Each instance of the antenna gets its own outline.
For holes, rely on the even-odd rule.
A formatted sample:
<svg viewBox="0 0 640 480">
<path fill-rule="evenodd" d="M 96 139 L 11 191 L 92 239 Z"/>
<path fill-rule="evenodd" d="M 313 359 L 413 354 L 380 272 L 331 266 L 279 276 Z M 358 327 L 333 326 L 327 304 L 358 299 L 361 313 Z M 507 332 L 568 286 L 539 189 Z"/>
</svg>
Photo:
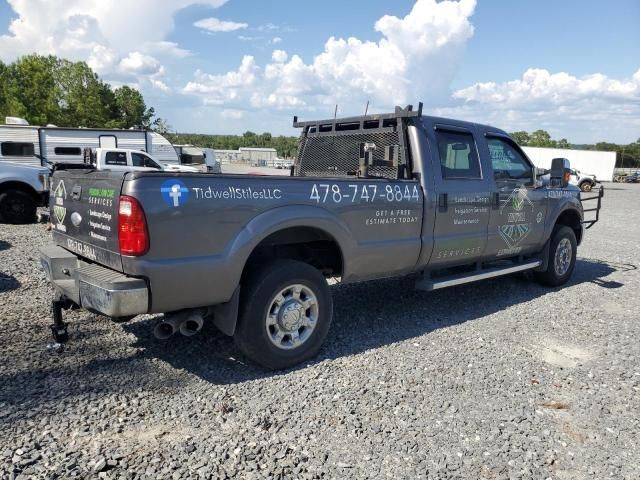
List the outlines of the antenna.
<svg viewBox="0 0 640 480">
<path fill-rule="evenodd" d="M 364 116 L 366 116 L 368 112 L 369 102 L 369 100 L 367 100 L 365 111 Z"/>
</svg>

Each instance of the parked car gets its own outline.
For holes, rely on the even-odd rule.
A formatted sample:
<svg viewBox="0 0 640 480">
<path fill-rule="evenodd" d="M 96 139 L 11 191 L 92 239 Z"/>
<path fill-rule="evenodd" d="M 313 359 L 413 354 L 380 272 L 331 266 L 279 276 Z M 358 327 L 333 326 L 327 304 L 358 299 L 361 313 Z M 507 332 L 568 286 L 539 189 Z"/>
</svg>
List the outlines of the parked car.
<svg viewBox="0 0 640 480">
<path fill-rule="evenodd" d="M 125 171 L 158 171 L 177 172 L 194 173 L 198 172 L 198 168 L 172 163 L 168 163 L 162 164 L 143 151 L 124 149 L 99 148 L 95 149 L 85 149 L 84 153 L 85 157 L 85 164 L 92 165 L 98 170 Z"/>
<path fill-rule="evenodd" d="M 637 171 L 632 174 L 628 175 L 624 177 L 624 182 L 627 183 L 640 183 L 640 172 Z"/>
<path fill-rule="evenodd" d="M 269 368 L 288 367 L 316 355 L 325 339 L 333 316 L 333 302 L 327 279 L 332 276 L 344 283 L 418 273 L 416 288 L 428 291 L 528 270 L 543 284 L 559 287 L 571 278 L 584 229 L 580 190 L 569 183 L 570 169 L 567 159 L 554 159 L 548 186 L 537 180 L 538 170 L 508 134 L 497 128 L 467 122 L 421 115 L 421 108 L 396 109 L 394 113 L 295 123 L 302 130 L 300 153 L 292 176 L 225 176 L 128 171 L 56 170 L 52 183 L 65 185 L 69 195 L 56 195 L 55 203 L 67 211 L 53 225 L 53 244 L 41 250 L 41 263 L 55 289 L 53 330 L 58 340 L 67 337 L 61 309 L 77 306 L 121 320 L 142 313 L 166 313 L 153 330 L 157 338 L 166 338 L 177 332 L 192 336 L 207 320 L 232 337 L 244 355 Z"/>
<path fill-rule="evenodd" d="M 571 169 L 571 176 L 570 183 L 579 187 L 581 191 L 586 192 L 590 192 L 596 185 L 597 181 L 595 175 L 582 173 L 582 172 L 576 169 Z"/>
<path fill-rule="evenodd" d="M 23 165 L 10 162 L 0 162 L 0 221 L 8 223 L 23 224 L 35 221 L 37 206 L 47 206 L 49 195 L 49 172 L 47 168 L 28 165 Z"/>
</svg>

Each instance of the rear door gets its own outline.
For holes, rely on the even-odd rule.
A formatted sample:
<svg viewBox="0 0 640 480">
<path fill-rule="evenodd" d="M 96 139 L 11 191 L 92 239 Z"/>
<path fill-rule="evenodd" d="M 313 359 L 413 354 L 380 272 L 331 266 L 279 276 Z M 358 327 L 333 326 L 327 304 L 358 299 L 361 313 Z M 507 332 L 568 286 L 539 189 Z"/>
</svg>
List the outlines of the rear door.
<svg viewBox="0 0 640 480">
<path fill-rule="evenodd" d="M 488 243 L 486 253 L 488 259 L 495 257 L 508 257 L 533 252 L 540 249 L 544 233 L 544 220 L 547 208 L 546 189 L 536 189 L 532 170 L 534 166 L 515 142 L 506 135 L 488 131 L 483 137 L 482 146 L 487 156 L 491 159 L 492 179 L 495 183 L 493 205 L 489 226 Z"/>
<path fill-rule="evenodd" d="M 50 215 L 54 240 L 59 245 L 87 259 L 121 271 L 122 265 L 119 247 L 117 227 L 118 215 L 118 201 L 125 172 L 89 172 L 85 170 L 56 171 L 52 178 L 51 189 L 51 210 Z"/>
<path fill-rule="evenodd" d="M 434 230 L 434 246 L 430 261 L 430 265 L 443 267 L 449 265 L 472 263 L 485 252 L 489 218 L 491 185 L 483 171 L 473 129 L 441 124 L 436 124 L 426 129 L 430 137 L 430 143 L 436 147 L 431 152 L 437 158 L 432 162 L 437 194 L 436 215 Z"/>
</svg>

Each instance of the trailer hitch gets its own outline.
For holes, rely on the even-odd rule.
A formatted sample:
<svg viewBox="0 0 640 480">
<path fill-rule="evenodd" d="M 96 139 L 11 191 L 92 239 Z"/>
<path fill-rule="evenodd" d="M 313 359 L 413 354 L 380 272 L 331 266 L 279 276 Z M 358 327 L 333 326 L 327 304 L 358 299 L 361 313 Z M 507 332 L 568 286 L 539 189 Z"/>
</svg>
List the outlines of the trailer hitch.
<svg viewBox="0 0 640 480">
<path fill-rule="evenodd" d="M 63 317 L 62 310 L 67 310 L 77 308 L 77 305 L 69 299 L 58 293 L 52 301 L 52 318 L 53 322 L 50 326 L 55 344 L 62 344 L 69 340 L 67 323 L 63 321 Z M 60 350 L 60 347 L 56 348 Z"/>
</svg>

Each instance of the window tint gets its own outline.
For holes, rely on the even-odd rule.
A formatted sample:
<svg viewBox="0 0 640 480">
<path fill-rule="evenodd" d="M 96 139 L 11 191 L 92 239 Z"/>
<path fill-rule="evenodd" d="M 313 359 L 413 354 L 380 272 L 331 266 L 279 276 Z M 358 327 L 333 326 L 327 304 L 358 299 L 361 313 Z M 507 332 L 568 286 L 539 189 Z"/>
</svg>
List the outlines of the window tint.
<svg viewBox="0 0 640 480">
<path fill-rule="evenodd" d="M 132 165 L 138 167 L 147 167 L 160 169 L 160 166 L 149 157 L 146 155 L 138 153 L 132 153 Z"/>
<path fill-rule="evenodd" d="M 477 179 L 481 178 L 480 168 L 473 137 L 471 133 L 443 131 L 438 131 L 436 135 L 443 179 Z"/>
<path fill-rule="evenodd" d="M 33 143 L 11 142 L 2 142 L 0 149 L 3 156 L 31 156 L 35 155 Z"/>
<path fill-rule="evenodd" d="M 523 157 L 521 153 L 513 147 L 510 143 L 498 138 L 488 138 L 488 146 L 494 172 L 494 176 L 496 180 L 522 179 L 532 179 L 531 167 L 527 160 Z"/>
<path fill-rule="evenodd" d="M 55 155 L 81 155 L 81 149 L 78 147 L 55 147 L 54 150 Z"/>
<path fill-rule="evenodd" d="M 105 158 L 105 163 L 109 165 L 122 165 L 126 166 L 127 162 L 126 153 L 124 152 L 107 152 Z"/>
</svg>

